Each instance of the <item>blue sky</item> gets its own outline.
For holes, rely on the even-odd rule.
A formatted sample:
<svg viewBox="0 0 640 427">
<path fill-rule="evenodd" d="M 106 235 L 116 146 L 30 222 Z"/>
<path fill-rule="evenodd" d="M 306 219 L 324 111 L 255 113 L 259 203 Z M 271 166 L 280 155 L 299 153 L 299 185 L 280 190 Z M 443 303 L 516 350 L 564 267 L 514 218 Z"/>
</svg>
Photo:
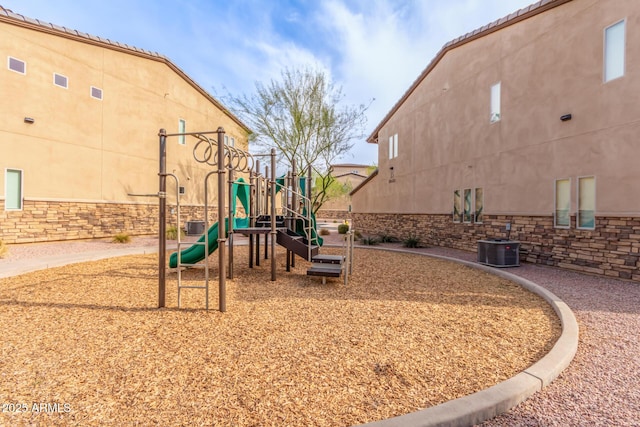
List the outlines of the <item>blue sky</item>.
<svg viewBox="0 0 640 427">
<path fill-rule="evenodd" d="M 373 99 L 368 113 L 367 136 L 372 131 L 446 42 L 531 4 L 535 0 L 128 0 L 0 0 L 2 6 L 23 15 L 163 54 L 214 96 L 220 97 L 228 91 L 235 95 L 253 93 L 256 81 L 268 83 L 270 79 L 278 79 L 283 68 L 309 66 L 321 69 L 342 89 L 347 104 L 367 104 Z M 341 162 L 370 164 L 377 163 L 377 146 L 365 142 L 363 138 Z"/>
</svg>

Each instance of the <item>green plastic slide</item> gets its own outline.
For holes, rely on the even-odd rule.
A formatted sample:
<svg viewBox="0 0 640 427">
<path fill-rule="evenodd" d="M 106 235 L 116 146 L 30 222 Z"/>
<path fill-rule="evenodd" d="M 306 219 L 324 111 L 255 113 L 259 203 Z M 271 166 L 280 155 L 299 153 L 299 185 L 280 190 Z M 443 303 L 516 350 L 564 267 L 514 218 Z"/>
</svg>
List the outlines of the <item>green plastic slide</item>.
<svg viewBox="0 0 640 427">
<path fill-rule="evenodd" d="M 195 244 L 180 252 L 180 262 L 186 264 L 195 264 L 205 259 L 205 233 L 196 241 L 200 244 Z M 245 183 L 244 178 L 239 178 L 234 184 L 232 188 L 232 212 L 235 214 L 237 203 L 236 199 L 239 199 L 245 211 L 249 213 L 249 187 Z M 218 249 L 219 227 L 219 223 L 217 222 L 211 226 L 207 232 L 208 236 L 208 249 L 206 253 L 209 255 Z M 248 226 L 248 218 L 235 218 L 235 215 L 233 219 L 234 228 L 243 228 Z M 175 252 L 170 255 L 169 264 L 169 268 L 176 268 L 178 264 L 178 253 Z M 225 239 L 228 235 L 228 230 L 229 218 L 225 218 Z"/>
</svg>

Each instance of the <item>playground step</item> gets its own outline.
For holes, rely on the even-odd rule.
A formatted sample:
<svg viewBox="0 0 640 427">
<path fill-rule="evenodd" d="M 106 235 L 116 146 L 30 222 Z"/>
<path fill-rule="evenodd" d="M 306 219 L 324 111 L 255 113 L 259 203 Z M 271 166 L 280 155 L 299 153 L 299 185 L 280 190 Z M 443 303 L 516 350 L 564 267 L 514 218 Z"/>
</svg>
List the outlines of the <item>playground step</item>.
<svg viewBox="0 0 640 427">
<path fill-rule="evenodd" d="M 309 245 L 308 240 L 301 236 L 294 233 L 289 230 L 284 231 L 279 229 L 276 238 L 276 242 L 304 259 L 309 261 L 319 253 L 319 246 L 315 245 Z"/>
<path fill-rule="evenodd" d="M 317 255 L 312 258 L 312 262 L 315 264 L 319 264 L 319 266 L 324 265 L 341 265 L 344 261 L 344 256 L 338 255 L 324 255 L 320 254 L 322 255 Z"/>
<path fill-rule="evenodd" d="M 256 227 L 270 227 L 271 225 L 271 216 L 267 215 L 262 215 L 257 218 L 256 219 L 255 223 Z M 276 226 L 277 228 L 281 228 L 285 227 L 285 223 L 284 218 L 285 217 L 277 215 L 276 218 Z"/>
<path fill-rule="evenodd" d="M 338 265 L 333 265 L 329 266 L 313 266 L 307 270 L 307 275 L 313 276 L 330 277 L 340 277 L 342 272 L 342 267 Z"/>
</svg>

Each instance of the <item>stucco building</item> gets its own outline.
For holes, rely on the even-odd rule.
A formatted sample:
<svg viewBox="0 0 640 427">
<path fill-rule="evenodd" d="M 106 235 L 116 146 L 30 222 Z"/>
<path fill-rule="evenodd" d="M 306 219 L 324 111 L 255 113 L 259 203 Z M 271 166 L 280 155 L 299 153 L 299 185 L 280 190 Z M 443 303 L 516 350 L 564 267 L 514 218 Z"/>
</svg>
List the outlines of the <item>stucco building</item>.
<svg viewBox="0 0 640 427">
<path fill-rule="evenodd" d="M 0 80 L 0 238 L 8 243 L 106 237 L 122 232 L 133 234 L 157 233 L 158 201 L 152 197 L 135 197 L 130 194 L 158 194 L 158 130 L 163 127 L 170 133 L 216 130 L 221 125 L 225 130 L 228 143 L 247 150 L 249 130 L 244 124 L 165 56 L 22 16 L 0 7 L 0 53 L 4 62 Z M 172 137 L 168 139 L 167 171 L 180 179 L 184 220 L 202 219 L 204 198 L 203 177 L 211 169 L 193 161 L 193 137 Z M 172 212 L 176 193 L 170 178 L 168 203 Z M 209 201 L 217 200 L 213 189 Z M 215 178 L 210 188 L 216 189 Z"/>
<path fill-rule="evenodd" d="M 355 224 L 364 233 L 393 235 L 403 238 L 416 234 L 424 243 L 475 251 L 478 239 L 507 237 L 521 241 L 521 258 L 527 261 L 640 281 L 640 175 L 639 158 L 640 110 L 635 94 L 640 93 L 640 2 L 633 0 L 543 0 L 446 44 L 367 139 L 379 147 L 379 169 L 351 194 Z"/>
<path fill-rule="evenodd" d="M 337 183 L 343 186 L 346 192 L 342 195 L 329 198 L 323 205 L 318 214 L 321 217 L 327 219 L 344 219 L 348 218 L 351 207 L 351 202 L 350 191 L 359 186 L 368 176 L 373 169 L 367 165 L 349 163 L 331 164 L 331 175 Z"/>
</svg>

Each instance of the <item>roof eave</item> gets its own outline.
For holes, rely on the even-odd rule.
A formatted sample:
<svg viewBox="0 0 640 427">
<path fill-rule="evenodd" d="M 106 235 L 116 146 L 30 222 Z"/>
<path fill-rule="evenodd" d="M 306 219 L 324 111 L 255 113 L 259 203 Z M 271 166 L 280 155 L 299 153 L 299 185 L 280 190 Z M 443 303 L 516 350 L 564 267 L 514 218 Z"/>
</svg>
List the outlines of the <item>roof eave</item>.
<svg viewBox="0 0 640 427">
<path fill-rule="evenodd" d="M 366 140 L 369 143 L 378 144 L 378 133 L 403 104 L 448 52 L 456 48 L 490 34 L 542 13 L 571 1 L 573 0 L 542 0 L 527 7 L 521 9 L 513 13 L 446 43 L 409 88 L 386 115 Z"/>
<path fill-rule="evenodd" d="M 91 35 L 34 19 L 26 17 L 0 6 L 0 22 L 4 22 L 12 25 L 16 25 L 33 30 L 104 48 L 109 49 L 155 61 L 164 63 L 193 87 L 213 104 L 222 111 L 248 133 L 252 133 L 251 129 L 214 97 L 205 90 L 184 72 L 167 57 L 156 52 L 153 52 L 104 39 L 100 37 Z"/>
<path fill-rule="evenodd" d="M 352 190 L 348 195 L 352 196 L 362 188 L 376 176 L 378 175 L 379 171 L 379 169 L 375 169 L 368 177 Z"/>
</svg>

